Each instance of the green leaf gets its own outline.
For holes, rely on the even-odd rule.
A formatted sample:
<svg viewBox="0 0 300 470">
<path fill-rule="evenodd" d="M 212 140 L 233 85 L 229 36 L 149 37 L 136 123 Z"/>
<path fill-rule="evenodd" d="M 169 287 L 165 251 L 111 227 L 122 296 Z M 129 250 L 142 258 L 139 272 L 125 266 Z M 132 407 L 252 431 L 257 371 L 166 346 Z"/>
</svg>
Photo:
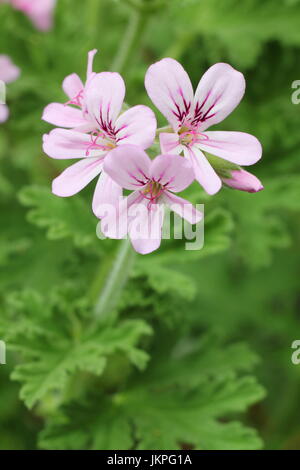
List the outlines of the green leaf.
<svg viewBox="0 0 300 470">
<path fill-rule="evenodd" d="M 224 196 L 229 204 L 237 222 L 238 229 L 235 235 L 235 246 L 240 256 L 253 268 L 268 266 L 272 259 L 272 254 L 274 249 L 285 248 L 290 245 L 291 239 L 286 221 L 289 214 L 299 213 L 300 209 L 300 179 L 298 175 L 290 175 L 286 176 L 280 176 L 270 179 L 266 178 L 263 182 L 265 189 L 256 194 L 251 194 L 228 190 Z"/>
<path fill-rule="evenodd" d="M 14 301 L 10 305 L 6 320 L 0 323 L 0 330 L 7 341 L 9 350 L 17 351 L 21 355 L 23 362 L 17 365 L 12 374 L 12 379 L 22 382 L 21 397 L 30 408 L 51 393 L 56 393 L 62 400 L 70 379 L 75 373 L 82 371 L 98 376 L 102 374 L 106 366 L 108 358 L 116 353 L 123 353 L 133 365 L 141 369 L 145 367 L 149 356 L 137 347 L 141 337 L 152 333 L 150 328 L 143 320 L 129 320 L 121 322 L 117 325 L 104 326 L 88 335 L 84 333 L 83 324 L 86 319 L 86 312 L 84 318 L 76 305 L 66 305 L 67 310 L 55 302 L 50 309 L 43 297 L 37 294 L 26 291 L 17 298 L 19 305 Z M 17 329 L 13 325 L 13 320 L 17 323 Z"/>
<path fill-rule="evenodd" d="M 162 354 L 165 345 L 160 345 L 148 369 L 132 381 L 128 388 L 118 392 L 109 397 L 94 396 L 84 403 L 73 403 L 71 407 L 65 408 L 64 414 L 50 420 L 45 430 L 41 432 L 40 447 L 50 449 L 66 449 L 70 448 L 89 449 L 130 449 L 136 441 L 138 449 L 171 450 L 187 447 L 201 449 L 256 449 L 262 446 L 261 441 L 254 430 L 250 429 L 235 421 L 227 421 L 232 414 L 245 411 L 248 406 L 264 397 L 264 390 L 257 383 L 253 377 L 238 377 L 238 371 L 252 367 L 256 357 L 242 345 L 232 346 L 223 350 L 224 362 L 222 362 L 222 355 L 217 353 L 213 359 L 213 345 L 210 353 L 206 353 L 210 342 L 204 342 L 201 348 L 191 354 L 187 352 L 178 357 Z M 187 370 L 188 365 L 193 367 L 191 371 Z M 223 364 L 226 369 L 220 373 Z M 219 362 L 218 367 L 213 367 Z"/>
<path fill-rule="evenodd" d="M 69 449 L 69 450 L 88 449 L 98 450 L 99 449 L 112 450 L 116 449 L 121 450 L 131 449 L 134 443 L 131 423 L 119 411 L 118 407 L 112 407 L 110 402 L 103 397 L 99 397 L 102 402 L 102 414 L 97 413 L 88 402 L 79 406 L 75 403 L 68 406 L 68 416 L 59 417 L 55 424 L 49 424 L 49 426 L 45 431 L 41 433 L 41 438 L 39 444 L 41 448 L 48 448 L 60 450 Z M 74 427 L 73 418 L 77 421 Z M 96 400 L 94 405 L 98 408 Z M 62 432 L 65 433 L 63 437 Z"/>
<path fill-rule="evenodd" d="M 29 186 L 22 189 L 19 194 L 19 200 L 25 206 L 33 208 L 28 212 L 28 220 L 32 223 L 43 228 L 47 228 L 47 237 L 51 240 L 55 240 L 68 237 L 74 240 L 75 245 L 80 246 L 86 246 L 96 241 L 96 220 L 87 204 L 78 196 L 71 198 L 61 198 L 56 196 L 51 193 L 50 189 L 40 186 Z"/>
<path fill-rule="evenodd" d="M 135 269 L 135 273 L 137 276 L 142 275 L 146 275 L 148 280 L 149 286 L 159 294 L 164 294 L 172 291 L 176 293 L 184 299 L 191 300 L 194 298 L 196 291 L 196 286 L 192 278 L 178 271 L 162 266 L 152 265 L 152 263 L 138 263 Z"/>
<path fill-rule="evenodd" d="M 135 405 L 139 411 L 133 419 L 138 429 L 138 436 L 140 440 L 138 448 L 143 449 L 180 449 L 180 444 L 187 443 L 198 449 L 206 450 L 219 449 L 233 449 L 248 448 L 253 449 L 261 447 L 261 442 L 254 431 L 243 427 L 240 423 L 220 424 L 216 418 L 224 418 L 230 413 L 243 411 L 251 404 L 261 399 L 264 395 L 263 391 L 253 378 L 234 379 L 224 382 L 217 380 L 212 383 L 208 381 L 201 384 L 201 390 L 185 392 L 172 390 L 162 390 L 156 400 L 150 400 L 150 394 L 138 390 L 130 396 L 129 400 L 136 401 L 140 399 Z M 225 438 L 228 428 L 234 427 L 236 435 Z M 147 409 L 143 414 L 142 402 L 147 403 Z M 130 402 L 132 407 L 134 402 Z"/>
</svg>

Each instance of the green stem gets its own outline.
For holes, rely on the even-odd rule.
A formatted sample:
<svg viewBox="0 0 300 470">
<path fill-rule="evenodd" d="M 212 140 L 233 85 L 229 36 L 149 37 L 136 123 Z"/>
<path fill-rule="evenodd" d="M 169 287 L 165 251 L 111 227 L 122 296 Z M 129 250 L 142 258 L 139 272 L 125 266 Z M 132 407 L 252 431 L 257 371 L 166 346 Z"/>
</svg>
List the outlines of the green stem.
<svg viewBox="0 0 300 470">
<path fill-rule="evenodd" d="M 147 22 L 149 16 L 146 12 L 135 10 L 133 10 L 130 16 L 128 26 L 123 41 L 119 50 L 111 66 L 111 70 L 116 71 L 122 73 L 131 60 L 133 53 L 137 50 L 137 45 L 141 38 Z"/>
<path fill-rule="evenodd" d="M 88 36 L 88 49 L 93 48 L 94 48 L 95 40 L 97 36 L 98 31 L 101 29 L 101 24 L 99 24 L 101 17 L 102 0 L 90 0 L 87 4 L 87 14 Z"/>
<path fill-rule="evenodd" d="M 102 319 L 112 312 L 119 300 L 123 288 L 128 280 L 133 263 L 134 255 L 135 253 L 132 247 L 129 239 L 124 239 L 120 244 L 119 248 L 115 257 L 112 261 L 110 266 L 103 265 L 103 271 L 99 273 L 99 278 L 101 279 L 105 278 L 105 282 L 96 302 L 94 311 L 96 319 Z"/>
</svg>

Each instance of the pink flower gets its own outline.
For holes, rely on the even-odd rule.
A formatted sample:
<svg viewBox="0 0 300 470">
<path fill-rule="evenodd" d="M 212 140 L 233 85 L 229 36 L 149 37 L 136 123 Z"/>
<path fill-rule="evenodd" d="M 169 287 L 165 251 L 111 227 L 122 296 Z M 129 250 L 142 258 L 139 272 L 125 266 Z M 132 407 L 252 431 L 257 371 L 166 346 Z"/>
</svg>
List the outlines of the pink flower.
<svg viewBox="0 0 300 470">
<path fill-rule="evenodd" d="M 8 107 L 4 104 L 0 104 L 0 123 L 2 123 L 6 121 L 8 119 L 9 115 L 9 111 Z"/>
<path fill-rule="evenodd" d="M 14 81 L 18 78 L 20 74 L 20 70 L 11 60 L 7 55 L 0 55 L 0 80 L 4 81 L 5 83 L 9 83 Z"/>
<path fill-rule="evenodd" d="M 104 163 L 104 170 L 116 183 L 125 189 L 134 191 L 120 202 L 117 211 L 108 211 L 101 221 L 101 226 L 103 233 L 111 238 L 124 238 L 128 232 L 134 249 L 141 254 L 147 254 L 157 249 L 160 245 L 165 205 L 169 206 L 172 210 L 192 224 L 200 221 L 203 214 L 196 210 L 190 202 L 172 193 L 181 191 L 188 187 L 194 179 L 193 171 L 189 163 L 178 155 L 159 155 L 152 161 L 140 147 L 125 144 L 109 154 Z"/>
<path fill-rule="evenodd" d="M 245 88 L 245 81 L 243 75 L 226 63 L 218 63 L 209 68 L 200 81 L 194 95 L 191 82 L 183 67 L 176 61 L 170 58 L 165 58 L 149 67 L 145 79 L 145 84 L 149 97 L 167 119 L 173 129 L 174 133 L 160 133 L 161 148 L 163 153 L 183 154 L 189 160 L 193 166 L 195 177 L 208 194 L 214 194 L 220 190 L 222 183 L 220 178 L 205 157 L 204 151 L 239 165 L 252 165 L 260 159 L 262 152 L 261 146 L 258 140 L 250 134 L 239 132 L 205 131 L 207 128 L 222 121 L 232 112 L 239 103 L 244 94 Z"/>
<path fill-rule="evenodd" d="M 242 169 L 238 170 L 231 170 L 231 178 L 222 178 L 222 181 L 228 186 L 234 189 L 238 189 L 239 190 L 248 192 L 253 193 L 263 190 L 264 188 L 262 184 L 258 178 L 252 174 Z"/>
<path fill-rule="evenodd" d="M 13 64 L 10 58 L 6 55 L 0 55 L 0 80 L 1 80 L 6 83 L 9 83 L 14 81 L 18 78 L 20 74 L 20 70 L 17 66 Z M 4 122 L 8 119 L 9 115 L 9 111 L 8 107 L 4 104 L 0 104 L 0 123 Z"/>
<path fill-rule="evenodd" d="M 135 106 L 120 114 L 125 94 L 125 84 L 119 73 L 103 72 L 93 76 L 85 88 L 85 95 L 84 99 L 88 116 L 93 125 L 94 131 L 90 133 L 79 132 L 75 130 L 61 129 L 55 129 L 48 134 L 44 136 L 43 148 L 46 154 L 53 158 L 60 159 L 81 159 L 76 163 L 72 165 L 53 181 L 52 190 L 54 194 L 63 197 L 71 196 L 77 193 L 96 177 L 100 174 L 93 198 L 93 210 L 97 216 L 101 216 L 101 205 L 105 203 L 114 203 L 122 193 L 122 188 L 109 177 L 106 173 L 102 172 L 104 160 L 109 153 L 113 153 L 117 147 L 126 144 L 134 144 L 146 149 L 153 143 L 156 131 L 156 120 L 154 114 L 150 108 L 141 105 Z"/>
<path fill-rule="evenodd" d="M 56 4 L 56 0 L 10 0 L 11 5 L 16 9 L 21 11 L 26 14 L 38 30 L 45 31 L 51 29 L 53 22 L 53 11 Z"/>
<path fill-rule="evenodd" d="M 98 50 L 94 49 L 89 52 L 88 55 L 87 76 L 85 86 L 79 76 L 75 73 L 69 75 L 64 79 L 62 87 L 69 100 L 64 104 L 58 103 L 50 103 L 44 110 L 42 119 L 49 123 L 60 127 L 73 128 L 79 131 L 88 132 L 95 129 L 95 125 L 93 120 L 89 115 L 86 108 L 85 97 L 85 88 L 96 74 L 93 70 L 93 59 Z"/>
</svg>

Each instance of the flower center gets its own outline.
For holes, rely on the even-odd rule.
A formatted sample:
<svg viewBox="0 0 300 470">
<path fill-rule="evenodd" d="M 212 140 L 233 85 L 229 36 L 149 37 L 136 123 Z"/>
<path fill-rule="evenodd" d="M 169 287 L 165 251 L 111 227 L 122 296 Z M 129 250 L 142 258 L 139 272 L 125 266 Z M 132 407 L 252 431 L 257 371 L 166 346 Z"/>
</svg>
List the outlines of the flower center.
<svg viewBox="0 0 300 470">
<path fill-rule="evenodd" d="M 160 197 L 164 190 L 163 186 L 159 183 L 157 182 L 152 180 L 147 184 L 146 188 L 141 191 L 142 196 L 147 199 L 149 200 L 149 204 L 153 203 Z"/>
<path fill-rule="evenodd" d="M 86 152 L 86 156 L 89 156 L 91 150 L 99 149 L 100 150 L 105 151 L 109 151 L 115 148 L 116 146 L 116 140 L 111 137 L 108 137 L 104 132 L 100 131 L 99 132 L 95 132 L 90 135 L 91 139 L 91 143 L 88 146 Z"/>
<path fill-rule="evenodd" d="M 183 126 L 178 132 L 179 136 L 179 140 L 181 144 L 187 146 L 192 145 L 194 144 L 197 137 L 196 131 L 185 126 Z"/>
<path fill-rule="evenodd" d="M 195 144 L 195 143 L 199 143 L 203 140 L 207 140 L 208 138 L 206 135 L 193 128 L 189 128 L 185 126 L 183 126 L 178 132 L 180 144 L 187 146 L 191 146 Z"/>
</svg>

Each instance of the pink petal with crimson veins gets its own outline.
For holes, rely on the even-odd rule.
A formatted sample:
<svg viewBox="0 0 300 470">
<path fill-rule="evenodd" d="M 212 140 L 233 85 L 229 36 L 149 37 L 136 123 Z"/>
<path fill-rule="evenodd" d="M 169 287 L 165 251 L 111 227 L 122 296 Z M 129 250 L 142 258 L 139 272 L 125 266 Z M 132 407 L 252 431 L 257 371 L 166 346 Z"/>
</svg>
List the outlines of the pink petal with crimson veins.
<svg viewBox="0 0 300 470">
<path fill-rule="evenodd" d="M 151 163 L 151 177 L 155 181 L 164 186 L 170 191 L 179 192 L 185 189 L 193 182 L 194 178 L 194 173 L 191 164 L 185 159 L 182 156 L 166 154 L 157 156 Z"/>
<path fill-rule="evenodd" d="M 203 150 L 224 159 L 239 165 L 250 165 L 256 163 L 261 158 L 262 152 L 262 147 L 257 138 L 249 134 L 241 132 L 217 131 L 204 132 L 208 139 L 204 139 L 196 145 Z"/>
<path fill-rule="evenodd" d="M 203 153 L 197 148 L 194 146 L 191 148 L 185 147 L 184 152 L 185 157 L 189 160 L 192 165 L 196 179 L 201 185 L 208 194 L 212 195 L 216 193 L 221 189 L 222 183 L 220 178 L 210 164 Z"/>
<path fill-rule="evenodd" d="M 69 167 L 61 173 L 58 177 L 53 180 L 52 185 L 52 191 L 55 195 L 59 196 L 64 197 L 72 196 L 80 191 L 101 172 L 102 168 L 102 160 L 98 158 L 86 158 L 77 162 Z"/>
<path fill-rule="evenodd" d="M 92 208 L 95 215 L 100 218 L 103 216 L 102 207 L 104 205 L 110 204 L 111 205 L 117 205 L 122 197 L 122 188 L 116 183 L 103 171 L 100 176 L 97 183 L 94 193 L 92 205 Z"/>
<path fill-rule="evenodd" d="M 81 110 L 59 103 L 51 103 L 45 107 L 42 117 L 43 120 L 51 124 L 62 127 L 71 128 L 82 126 L 84 126 L 87 124 L 87 120 L 83 116 Z"/>
<path fill-rule="evenodd" d="M 232 112 L 242 99 L 245 91 L 245 80 L 243 74 L 232 68 L 229 64 L 221 63 L 217 63 L 208 69 L 201 79 L 196 90 L 193 107 L 193 111 L 195 124 L 199 123 L 200 130 L 204 130 L 213 125 L 222 121 Z"/>
<path fill-rule="evenodd" d="M 157 124 L 155 116 L 152 110 L 146 106 L 141 105 L 137 105 L 122 113 L 117 119 L 115 124 L 116 130 L 116 134 L 118 145 L 131 144 L 138 145 L 145 149 L 151 146 L 155 138 Z"/>
<path fill-rule="evenodd" d="M 54 129 L 48 134 L 44 135 L 43 140 L 43 149 L 46 154 L 52 158 L 61 159 L 71 159 L 103 156 L 108 152 L 97 148 L 92 150 L 91 145 L 91 135 L 65 129 Z M 96 142 L 100 142 L 99 138 Z"/>
<path fill-rule="evenodd" d="M 9 115 L 9 111 L 8 107 L 4 104 L 0 104 L 0 123 L 2 123 L 6 121 L 8 119 Z"/>
<path fill-rule="evenodd" d="M 159 137 L 161 150 L 163 154 L 179 154 L 183 151 L 183 147 L 180 143 L 179 141 L 179 137 L 177 133 L 160 133 Z"/>
<path fill-rule="evenodd" d="M 89 115 L 96 121 L 100 129 L 106 132 L 114 130 L 115 121 L 121 110 L 125 94 L 125 85 L 123 79 L 118 73 L 108 72 L 101 72 L 103 73 L 96 74 L 86 86 L 85 91 L 85 101 Z"/>
<path fill-rule="evenodd" d="M 152 204 L 150 209 L 147 208 L 148 204 L 148 200 L 144 198 L 141 203 L 136 206 L 132 206 L 132 210 L 136 215 L 133 221 L 130 222 L 129 229 L 129 234 L 134 250 L 141 254 L 147 254 L 154 251 L 159 248 L 161 242 L 163 219 L 164 221 L 164 207 L 160 204 Z"/>
<path fill-rule="evenodd" d="M 69 75 L 65 78 L 63 82 L 62 87 L 66 95 L 71 99 L 75 97 L 83 90 L 84 86 L 79 76 L 75 73 Z"/>
<path fill-rule="evenodd" d="M 181 217 L 187 220 L 190 224 L 194 224 L 199 222 L 203 218 L 203 214 L 200 212 L 188 201 L 167 191 L 162 195 L 162 201 L 168 205 L 172 211 L 176 213 Z"/>
<path fill-rule="evenodd" d="M 104 166 L 104 171 L 119 185 L 124 188 L 133 190 L 142 188 L 148 183 L 150 176 L 150 167 L 151 161 L 146 152 L 137 146 L 131 145 L 122 145 L 107 153 L 109 154 L 105 157 Z"/>
<path fill-rule="evenodd" d="M 174 129 L 178 130 L 182 121 L 189 113 L 193 99 L 193 90 L 191 82 L 188 75 L 182 66 L 176 60 L 169 58 L 165 58 L 151 65 L 146 73 L 145 80 L 145 86 L 149 96 L 155 105 L 167 119 Z"/>
</svg>

